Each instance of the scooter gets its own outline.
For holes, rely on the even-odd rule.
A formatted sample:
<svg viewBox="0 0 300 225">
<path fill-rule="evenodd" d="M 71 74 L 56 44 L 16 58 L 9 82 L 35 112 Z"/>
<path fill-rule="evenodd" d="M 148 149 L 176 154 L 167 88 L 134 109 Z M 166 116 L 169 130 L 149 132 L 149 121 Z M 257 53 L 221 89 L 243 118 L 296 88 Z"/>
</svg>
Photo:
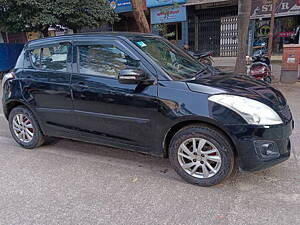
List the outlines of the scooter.
<svg viewBox="0 0 300 225">
<path fill-rule="evenodd" d="M 252 64 L 250 68 L 250 76 L 252 76 L 256 79 L 258 80 L 262 80 L 268 83 L 271 83 L 272 81 L 272 73 L 271 69 L 270 60 L 264 53 L 263 51 L 259 51 L 255 53 L 252 58 Z"/>
<path fill-rule="evenodd" d="M 214 62 L 214 61 L 212 57 L 213 53 L 212 51 L 204 52 L 196 52 L 190 51 L 188 45 L 185 45 L 183 48 L 184 51 L 190 55 L 198 60 L 200 61 L 198 62 L 204 63 L 204 64 L 212 66 L 212 65 Z"/>
<path fill-rule="evenodd" d="M 262 38 L 260 39 L 256 41 L 255 41 L 253 45 L 254 45 L 253 50 L 254 50 L 253 55 L 262 54 L 266 54 L 268 49 L 267 43 L 267 39 Z"/>
</svg>

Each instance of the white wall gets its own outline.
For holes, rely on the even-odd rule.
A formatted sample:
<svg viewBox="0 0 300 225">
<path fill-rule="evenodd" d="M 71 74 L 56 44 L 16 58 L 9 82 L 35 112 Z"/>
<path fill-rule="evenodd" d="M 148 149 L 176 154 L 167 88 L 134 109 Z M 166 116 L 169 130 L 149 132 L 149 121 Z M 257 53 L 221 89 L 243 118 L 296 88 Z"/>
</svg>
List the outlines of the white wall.
<svg viewBox="0 0 300 225">
<path fill-rule="evenodd" d="M 4 42 L 1 32 L 0 33 L 0 43 L 3 43 Z"/>
</svg>

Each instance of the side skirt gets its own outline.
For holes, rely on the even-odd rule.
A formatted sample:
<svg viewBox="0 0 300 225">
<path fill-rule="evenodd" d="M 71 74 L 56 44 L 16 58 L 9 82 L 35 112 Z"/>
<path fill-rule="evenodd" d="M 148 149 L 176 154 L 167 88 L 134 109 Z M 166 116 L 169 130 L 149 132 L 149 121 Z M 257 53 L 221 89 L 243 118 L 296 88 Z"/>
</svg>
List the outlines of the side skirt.
<svg viewBox="0 0 300 225">
<path fill-rule="evenodd" d="M 155 154 L 157 153 L 148 148 L 143 146 L 139 146 L 128 143 L 108 137 L 95 135 L 93 134 L 82 132 L 76 130 L 72 130 L 63 128 L 57 128 L 56 126 L 48 125 L 47 126 L 47 127 L 44 131 L 45 135 L 51 137 L 63 138 L 90 143 L 97 144 L 105 146 L 132 151 L 140 152 L 149 155 L 157 157 L 163 157 L 163 151 L 161 151 L 161 154 Z"/>
</svg>

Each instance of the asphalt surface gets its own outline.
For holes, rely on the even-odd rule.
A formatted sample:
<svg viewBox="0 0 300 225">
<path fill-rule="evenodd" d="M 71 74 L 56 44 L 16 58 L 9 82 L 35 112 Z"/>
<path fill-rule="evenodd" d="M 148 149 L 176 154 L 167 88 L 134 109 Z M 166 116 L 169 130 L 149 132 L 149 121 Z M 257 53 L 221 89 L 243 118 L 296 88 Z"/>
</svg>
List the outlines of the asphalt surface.
<svg viewBox="0 0 300 225">
<path fill-rule="evenodd" d="M 159 159 L 137 153 L 67 140 L 60 140 L 35 150 L 23 150 L 11 138 L 5 118 L 0 111 L 0 225 L 15 225 L 104 224 L 139 224 L 168 224 L 172 225 L 219 224 L 233 225 L 254 224 L 260 225 L 265 224 L 285 225 L 290 224 L 300 224 L 300 137 L 300 83 L 293 85 L 276 85 L 284 92 L 288 99 L 296 120 L 296 128 L 292 138 L 293 152 L 289 160 L 272 168 L 263 171 L 252 173 L 237 172 L 234 176 L 220 185 L 208 188 L 203 188 L 185 183 L 171 168 L 167 159 Z"/>
</svg>

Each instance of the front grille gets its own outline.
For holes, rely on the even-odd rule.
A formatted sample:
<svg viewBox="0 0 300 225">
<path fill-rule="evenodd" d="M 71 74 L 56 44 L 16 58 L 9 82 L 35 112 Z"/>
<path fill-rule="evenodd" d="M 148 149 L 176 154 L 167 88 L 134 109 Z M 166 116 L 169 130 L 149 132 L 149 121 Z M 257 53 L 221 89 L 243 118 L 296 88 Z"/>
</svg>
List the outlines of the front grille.
<svg viewBox="0 0 300 225">
<path fill-rule="evenodd" d="M 290 121 L 292 118 L 292 114 L 290 109 L 288 105 L 286 105 L 280 112 L 281 115 L 284 120 Z"/>
</svg>

